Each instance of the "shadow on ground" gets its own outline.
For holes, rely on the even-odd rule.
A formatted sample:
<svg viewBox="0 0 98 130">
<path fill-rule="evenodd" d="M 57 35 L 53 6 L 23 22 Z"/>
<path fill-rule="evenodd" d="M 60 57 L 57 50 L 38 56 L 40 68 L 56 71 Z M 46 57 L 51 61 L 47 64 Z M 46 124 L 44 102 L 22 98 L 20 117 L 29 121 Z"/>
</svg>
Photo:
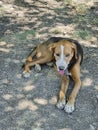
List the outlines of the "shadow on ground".
<svg viewBox="0 0 98 130">
<path fill-rule="evenodd" d="M 66 130 L 97 130 L 98 126 L 98 91 L 98 70 L 97 72 L 98 64 L 98 35 L 97 37 L 98 29 L 98 20 L 97 18 L 98 14 L 98 10 L 97 6 L 92 7 L 85 12 L 85 14 L 81 15 L 76 12 L 75 8 L 67 6 L 62 2 L 58 2 L 54 0 L 50 1 L 35 1 L 33 0 L 26 3 L 17 1 L 7 2 L 2 1 L 0 8 L 2 12 L 0 19 L 0 37 L 1 35 L 0 44 L 0 106 L 0 129 L 3 130 Z M 52 36 L 57 36 L 70 37 L 78 40 L 82 44 L 84 52 L 84 59 L 81 70 L 82 87 L 76 101 L 76 110 L 71 114 L 67 114 L 62 110 L 58 110 L 55 106 L 61 82 L 59 78 L 56 75 L 54 69 L 48 66 L 44 65 L 41 72 L 37 73 L 33 67 L 30 79 L 24 79 L 22 76 L 22 71 L 21 67 L 26 57 L 34 46 Z"/>
</svg>

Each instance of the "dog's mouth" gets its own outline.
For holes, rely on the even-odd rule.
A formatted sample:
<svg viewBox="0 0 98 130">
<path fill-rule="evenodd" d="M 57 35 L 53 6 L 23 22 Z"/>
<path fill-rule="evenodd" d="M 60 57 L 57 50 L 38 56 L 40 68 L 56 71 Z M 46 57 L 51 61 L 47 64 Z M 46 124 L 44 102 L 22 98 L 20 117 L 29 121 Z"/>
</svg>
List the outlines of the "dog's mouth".
<svg viewBox="0 0 98 130">
<path fill-rule="evenodd" d="M 71 74 L 69 73 L 68 69 L 64 69 L 66 70 L 58 70 L 58 71 L 61 76 L 66 75 L 67 76 Z"/>
<path fill-rule="evenodd" d="M 65 70 L 66 70 L 64 66 L 59 66 L 58 69 L 59 74 L 63 76 L 65 74 Z"/>
<path fill-rule="evenodd" d="M 62 75 L 66 74 L 65 73 L 65 70 L 59 70 L 59 74 Z"/>
</svg>

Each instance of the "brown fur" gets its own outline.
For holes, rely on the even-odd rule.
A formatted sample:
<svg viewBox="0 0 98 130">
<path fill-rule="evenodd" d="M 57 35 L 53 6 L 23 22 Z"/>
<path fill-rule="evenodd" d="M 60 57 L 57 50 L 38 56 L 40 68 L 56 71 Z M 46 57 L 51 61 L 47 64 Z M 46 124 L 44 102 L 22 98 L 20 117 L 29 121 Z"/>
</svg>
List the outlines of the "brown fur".
<svg viewBox="0 0 98 130">
<path fill-rule="evenodd" d="M 74 107 L 75 100 L 77 96 L 79 90 L 81 86 L 80 73 L 80 65 L 82 57 L 81 54 L 77 55 L 77 50 L 78 52 L 76 44 L 74 44 L 74 43 L 64 39 L 62 40 L 61 40 L 55 43 L 51 43 L 51 42 L 47 45 L 44 43 L 41 44 L 36 47 L 36 48 L 27 59 L 25 64 L 24 71 L 25 73 L 29 73 L 30 71 L 30 67 L 35 65 L 38 64 L 44 64 L 48 62 L 53 61 L 55 58 L 55 61 L 58 57 L 56 55 L 57 53 L 61 53 L 60 46 L 63 45 L 65 47 L 64 52 L 65 55 L 71 54 L 67 58 L 66 60 L 68 64 L 71 62 L 73 56 L 75 56 L 76 62 L 69 70 L 69 71 L 71 74 L 72 78 L 74 81 L 74 87 L 72 92 L 69 97 L 67 104 L 67 105 L 71 106 L 73 105 Z M 69 81 L 69 77 L 65 75 L 60 77 L 62 78 L 62 83 L 61 88 L 59 94 L 59 100 L 57 104 L 58 108 L 62 108 L 63 104 L 62 102 L 65 100 L 66 93 L 68 88 Z M 56 66 L 55 67 L 56 69 Z"/>
</svg>

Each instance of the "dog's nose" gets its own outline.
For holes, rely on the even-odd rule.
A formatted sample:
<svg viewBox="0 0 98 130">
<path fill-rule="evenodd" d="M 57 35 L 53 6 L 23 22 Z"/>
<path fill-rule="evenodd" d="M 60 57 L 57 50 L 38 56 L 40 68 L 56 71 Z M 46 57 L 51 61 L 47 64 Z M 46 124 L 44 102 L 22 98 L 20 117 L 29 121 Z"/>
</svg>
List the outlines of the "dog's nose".
<svg viewBox="0 0 98 130">
<path fill-rule="evenodd" d="M 63 66 L 59 66 L 59 70 L 64 70 L 65 67 Z"/>
</svg>

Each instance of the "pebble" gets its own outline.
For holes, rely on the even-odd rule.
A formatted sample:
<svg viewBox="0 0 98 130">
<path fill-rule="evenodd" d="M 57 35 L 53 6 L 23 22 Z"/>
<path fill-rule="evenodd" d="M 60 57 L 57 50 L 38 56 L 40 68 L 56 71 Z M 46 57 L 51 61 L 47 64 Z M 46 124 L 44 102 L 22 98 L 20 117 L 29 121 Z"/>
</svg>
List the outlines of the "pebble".
<svg viewBox="0 0 98 130">
<path fill-rule="evenodd" d="M 90 130 L 95 130 L 95 127 L 94 126 L 90 124 Z"/>
</svg>

